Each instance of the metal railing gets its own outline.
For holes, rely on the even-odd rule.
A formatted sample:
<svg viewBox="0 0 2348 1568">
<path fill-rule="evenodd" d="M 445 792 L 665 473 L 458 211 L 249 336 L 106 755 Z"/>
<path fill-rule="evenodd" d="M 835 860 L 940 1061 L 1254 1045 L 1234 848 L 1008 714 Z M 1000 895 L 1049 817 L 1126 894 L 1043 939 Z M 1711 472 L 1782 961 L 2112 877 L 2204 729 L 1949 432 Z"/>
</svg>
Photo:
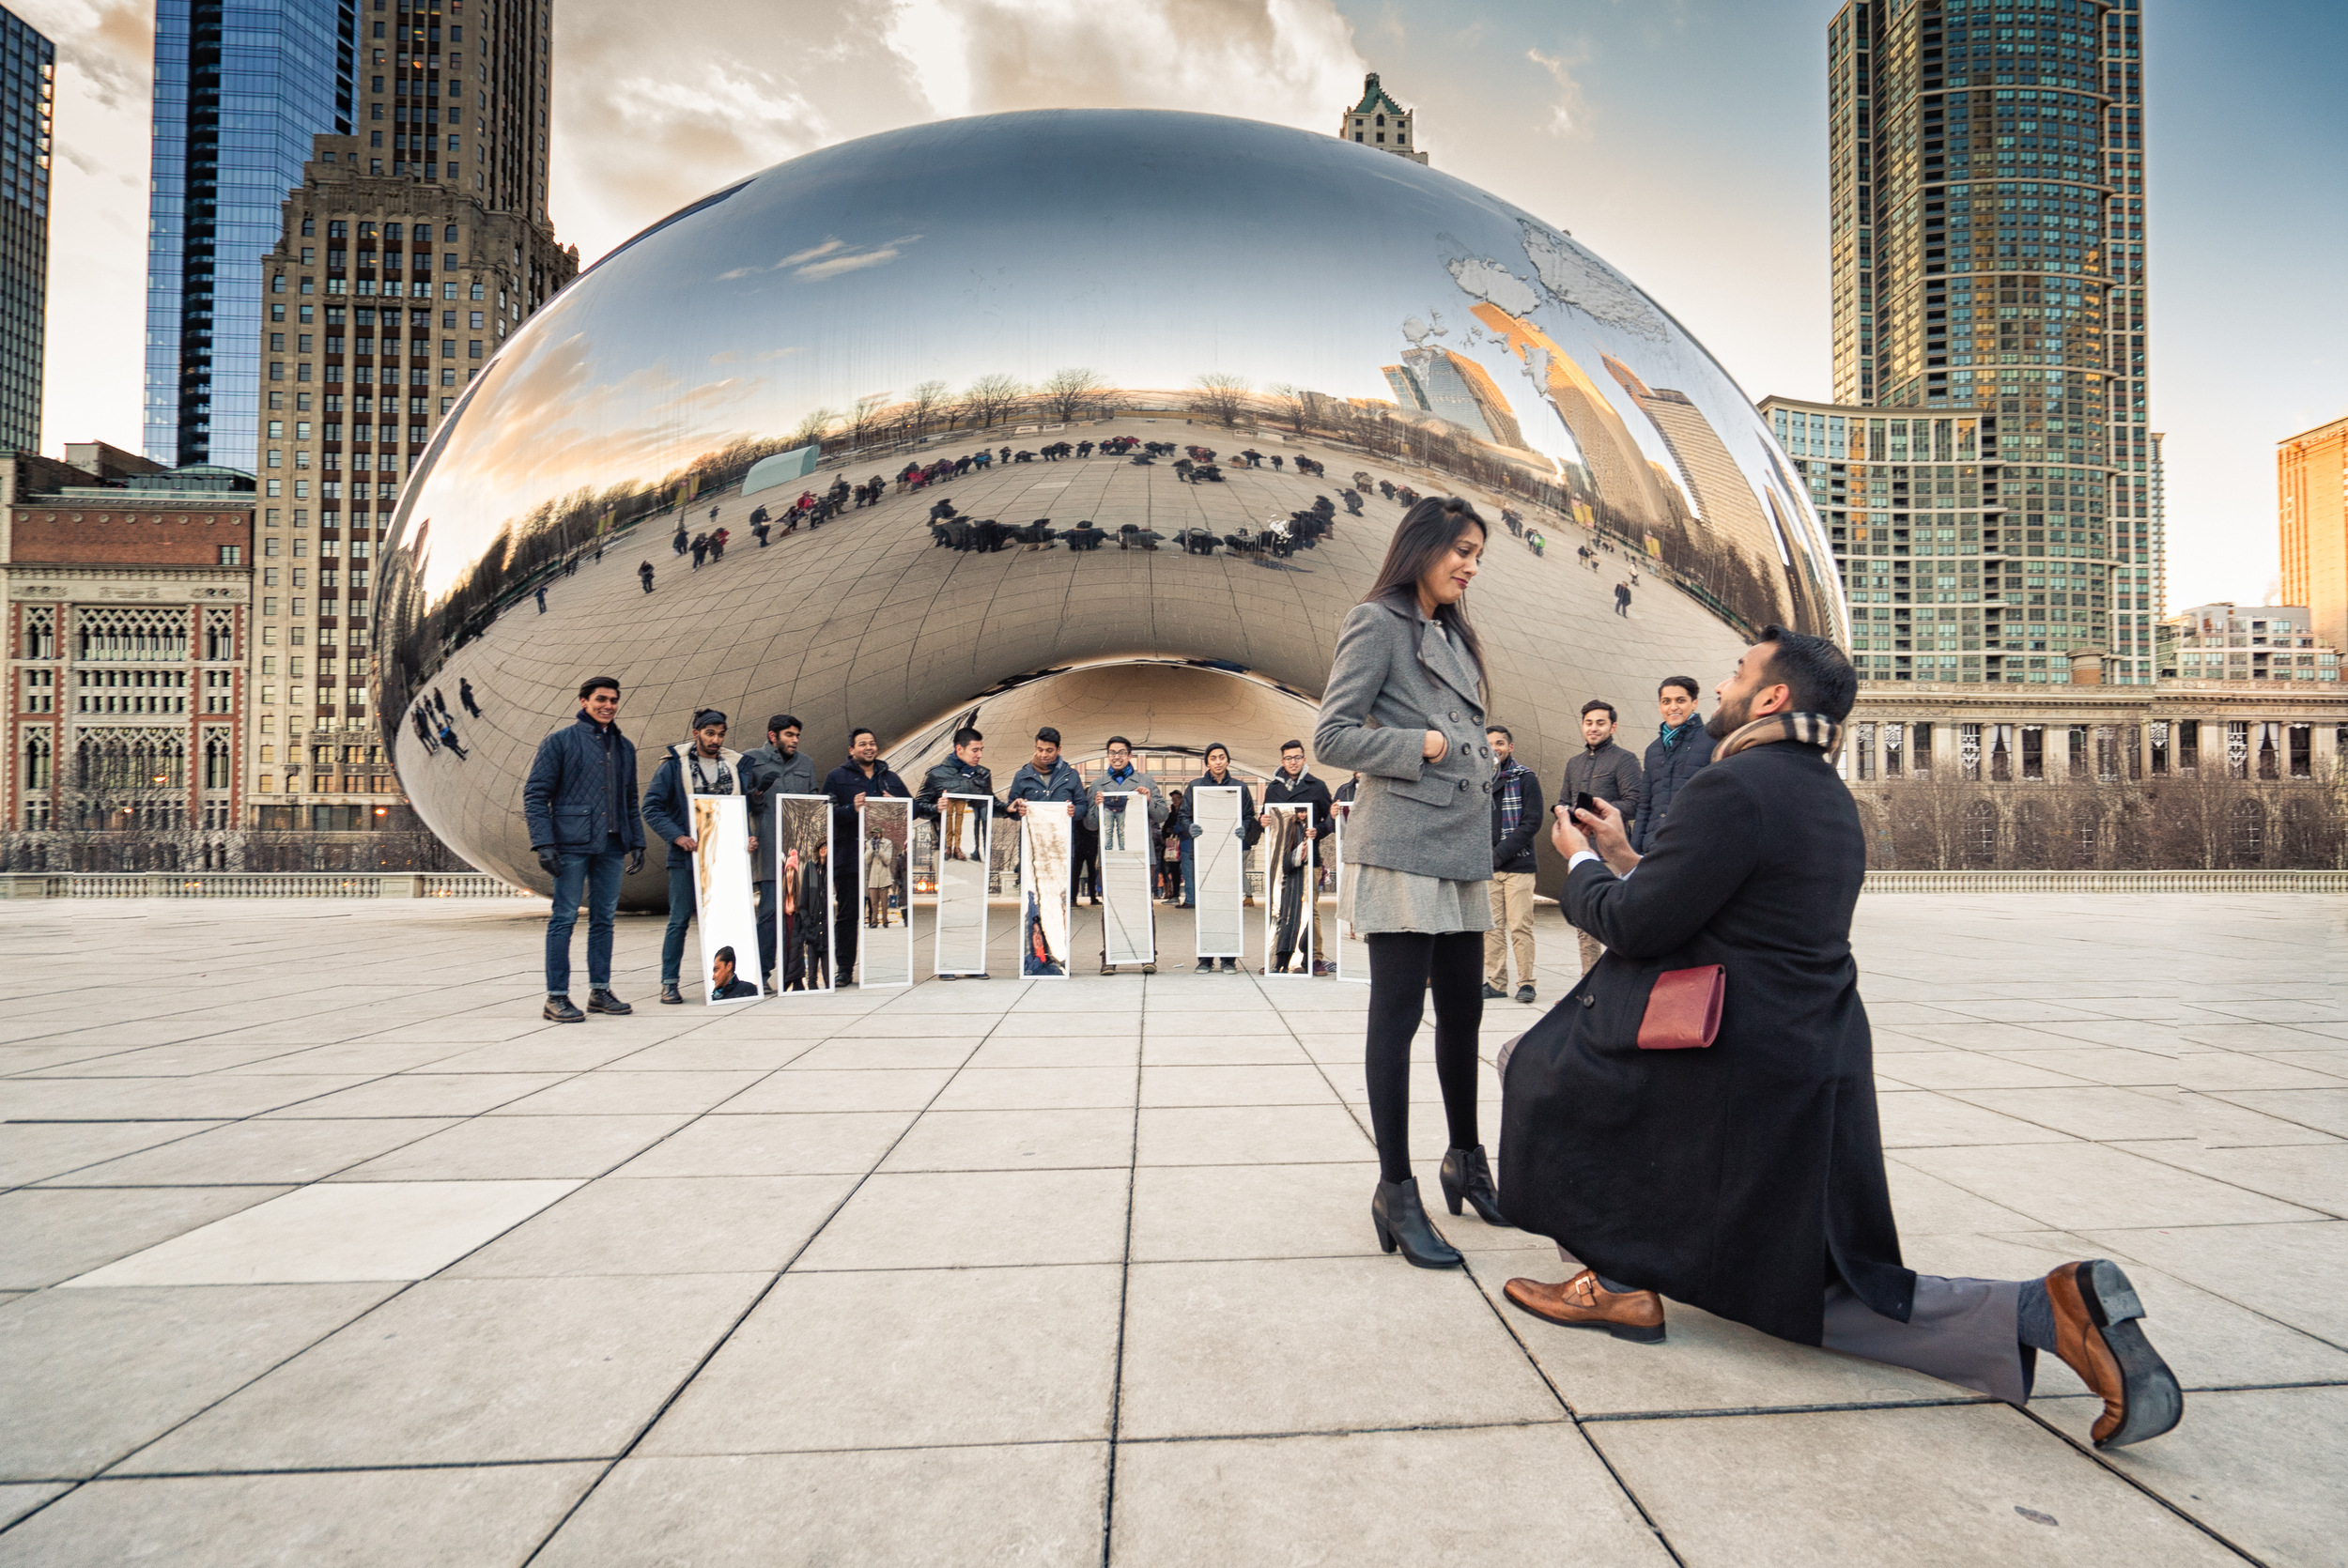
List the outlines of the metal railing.
<svg viewBox="0 0 2348 1568">
<path fill-rule="evenodd" d="M 2162 870 L 1980 870 L 1868 871 L 1863 889 L 1871 893 L 2235 893 L 2244 892 L 2348 893 L 2348 870 L 2168 869 Z"/>
<path fill-rule="evenodd" d="M 485 873 L 303 873 L 155 872 L 147 873 L 0 873 L 0 899 L 419 899 L 537 897 Z"/>
</svg>

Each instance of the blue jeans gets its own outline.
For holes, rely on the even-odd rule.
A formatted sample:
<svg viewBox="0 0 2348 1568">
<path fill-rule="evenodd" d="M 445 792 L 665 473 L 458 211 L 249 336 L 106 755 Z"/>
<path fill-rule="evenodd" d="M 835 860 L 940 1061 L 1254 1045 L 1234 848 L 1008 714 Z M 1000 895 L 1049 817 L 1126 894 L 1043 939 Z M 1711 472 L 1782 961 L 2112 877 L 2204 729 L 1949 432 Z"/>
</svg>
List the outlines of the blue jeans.
<svg viewBox="0 0 2348 1568">
<path fill-rule="evenodd" d="M 697 913 L 690 859 L 681 864 L 673 863 L 669 866 L 669 916 L 661 952 L 661 983 L 665 986 L 678 984 L 687 928 Z"/>
<path fill-rule="evenodd" d="M 1185 837 L 1181 843 L 1181 862 L 1182 884 L 1182 903 L 1196 905 L 1194 839 Z"/>
<path fill-rule="evenodd" d="M 570 942 L 583 895 L 590 916 L 586 956 L 592 988 L 600 990 L 610 986 L 614 916 L 622 881 L 625 853 L 614 835 L 609 837 L 607 850 L 561 853 L 545 942 L 546 988 L 549 995 L 567 994 L 570 976 Z"/>
</svg>

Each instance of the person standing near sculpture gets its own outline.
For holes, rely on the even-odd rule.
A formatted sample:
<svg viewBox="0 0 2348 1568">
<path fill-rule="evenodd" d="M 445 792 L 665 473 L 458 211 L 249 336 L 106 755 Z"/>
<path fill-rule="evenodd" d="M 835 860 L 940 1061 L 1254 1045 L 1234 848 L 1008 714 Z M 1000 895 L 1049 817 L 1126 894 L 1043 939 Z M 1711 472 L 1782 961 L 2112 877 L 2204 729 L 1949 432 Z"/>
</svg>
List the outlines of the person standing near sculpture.
<svg viewBox="0 0 2348 1568">
<path fill-rule="evenodd" d="M 881 760 L 875 732 L 861 726 L 852 729 L 848 761 L 825 776 L 821 791 L 832 800 L 833 841 L 837 844 L 857 842 L 861 833 L 860 813 L 868 798 L 910 799 L 910 792 L 897 774 Z M 842 855 L 836 859 L 834 902 L 836 912 L 834 959 L 838 985 L 855 984 L 859 927 L 856 914 L 859 904 L 853 880 L 857 870 L 855 857 Z M 908 924 L 911 918 L 910 887 L 906 889 L 904 908 Z"/>
<path fill-rule="evenodd" d="M 1565 999 L 1511 1047 L 1504 1063 L 1503 1187 L 1517 1222 L 1556 1241 L 1584 1267 L 1562 1284 L 1509 1280 L 1506 1299 L 1541 1319 L 1650 1343 L 1664 1338 L 1663 1295 L 1772 1335 L 1921 1371 L 2020 1406 L 2031 1392 L 2036 1350 L 2053 1350 L 2105 1404 L 2091 1434 L 2098 1447 L 2123 1446 L 2168 1432 L 2183 1412 L 2179 1384 L 2137 1325 L 2143 1310 L 2125 1273 L 2107 1259 L 2064 1263 L 2040 1280 L 2016 1282 L 1922 1276 L 1904 1266 L 1883 1162 L 1869 1027 L 1848 935 L 1866 865 L 1859 809 L 1832 762 L 1858 685 L 1852 665 L 1831 641 L 1770 625 L 1718 689 L 1715 760 L 1679 791 L 1673 827 L 1644 858 L 1630 850 L 1618 810 L 1558 814 L 1552 842 L 1570 861 L 1562 901 L 1570 921 L 1599 935 L 1608 953 Z M 1697 1005 L 1682 1011 L 1672 999 L 1693 982 Z"/>
<path fill-rule="evenodd" d="M 1535 946 L 1532 928 L 1537 867 L 1535 837 L 1543 822 L 1543 800 L 1537 775 L 1513 758 L 1513 734 L 1504 727 L 1492 726 L 1486 734 L 1497 764 L 1491 790 L 1491 829 L 1492 844 L 1491 930 L 1487 932 L 1484 946 L 1486 976 L 1482 995 L 1489 1000 L 1506 997 L 1509 961 L 1513 953 L 1518 983 L 1514 999 L 1527 1005 L 1537 999 L 1533 976 Z"/>
<path fill-rule="evenodd" d="M 822 793 L 813 763 L 798 750 L 804 725 L 795 715 L 776 714 L 767 720 L 765 745 L 743 755 L 743 781 L 753 836 L 773 818 L 773 799 L 779 795 L 811 795 Z M 767 995 L 778 993 L 777 965 L 780 904 L 777 895 L 777 866 L 775 856 L 754 857 L 752 879 L 758 900 L 761 969 Z"/>
<path fill-rule="evenodd" d="M 1646 853 L 1678 790 L 1712 759 L 1715 744 L 1697 710 L 1698 691 L 1694 677 L 1671 676 L 1659 686 L 1660 733 L 1646 747 L 1643 765 L 1642 802 L 1630 832 L 1630 846 L 1635 853 Z"/>
<path fill-rule="evenodd" d="M 641 802 L 643 821 L 670 845 L 667 860 L 669 913 L 661 957 L 661 1003 L 683 1005 L 680 977 L 686 930 L 695 917 L 694 854 L 700 841 L 694 834 L 690 796 L 744 794 L 741 753 L 723 746 L 729 721 L 721 711 L 702 708 L 692 715 L 692 738 L 671 747 L 658 766 Z M 760 842 L 754 823 L 749 838 L 749 849 L 755 857 Z"/>
<path fill-rule="evenodd" d="M 524 816 L 534 854 L 554 882 L 545 945 L 547 994 L 543 1017 L 560 1022 L 583 1022 L 585 1016 L 569 1001 L 570 939 L 583 897 L 590 914 L 587 955 L 591 987 L 588 1011 L 617 1015 L 633 1011 L 610 990 L 614 917 L 624 870 L 641 869 L 645 845 L 642 824 L 635 809 L 636 749 L 615 722 L 621 689 L 616 679 L 597 676 L 581 684 L 575 721 L 541 740 L 524 791 Z M 470 707 L 470 685 L 462 693 Z"/>
<path fill-rule="evenodd" d="M 1603 699 L 1593 699 L 1583 703 L 1580 717 L 1586 750 L 1568 761 L 1558 804 L 1570 809 L 1583 793 L 1611 803 L 1630 825 L 1641 819 L 1642 779 L 1638 761 L 1614 741 L 1618 719 L 1614 707 Z M 1598 961 L 1602 945 L 1590 932 L 1577 929 L 1582 968 L 1585 974 Z"/>
<path fill-rule="evenodd" d="M 1197 792 L 1203 788 L 1236 787 L 1240 792 L 1237 837 L 1244 852 L 1253 847 L 1261 833 L 1251 792 L 1245 782 L 1230 772 L 1230 755 L 1228 746 L 1214 742 L 1205 749 L 1203 773 L 1189 787 L 1185 834 L 1182 846 L 1185 906 L 1197 905 L 1197 861 L 1196 841 L 1205 831 L 1198 820 Z M 1226 957 L 1222 961 L 1223 971 L 1235 974 L 1240 972 L 1236 958 Z M 1197 963 L 1197 973 L 1212 972 L 1215 966 L 1213 959 L 1200 958 Z"/>
<path fill-rule="evenodd" d="M 1363 775 L 1347 823 L 1347 869 L 1338 915 L 1367 941 L 1371 974 L 1365 1068 L 1381 1176 L 1371 1203 L 1373 1224 L 1382 1247 L 1422 1268 L 1458 1268 L 1462 1256 L 1435 1230 L 1425 1211 L 1409 1161 L 1410 1047 L 1431 992 L 1436 1023 L 1433 1053 L 1450 1136 L 1441 1178 L 1452 1213 L 1465 1198 L 1488 1224 L 1506 1224 L 1477 1130 L 1476 1081 L 1483 932 L 1491 927 L 1489 801 L 1493 768 L 1484 723 L 1489 697 L 1481 645 L 1465 611 L 1466 590 L 1478 572 L 1489 531 L 1472 506 L 1457 497 L 1413 501 L 1400 520 L 1371 590 L 1343 621 L 1315 732 L 1313 752 L 1325 763 Z"/>
</svg>

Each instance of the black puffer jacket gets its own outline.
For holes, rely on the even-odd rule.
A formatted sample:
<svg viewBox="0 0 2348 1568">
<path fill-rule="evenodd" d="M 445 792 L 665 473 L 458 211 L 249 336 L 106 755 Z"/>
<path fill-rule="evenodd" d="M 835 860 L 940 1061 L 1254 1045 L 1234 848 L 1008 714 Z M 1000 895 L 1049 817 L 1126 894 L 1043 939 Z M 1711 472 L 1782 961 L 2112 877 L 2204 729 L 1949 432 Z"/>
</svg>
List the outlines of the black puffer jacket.
<svg viewBox="0 0 2348 1568">
<path fill-rule="evenodd" d="M 634 808 L 637 784 L 635 747 L 615 724 L 598 725 L 582 712 L 574 723 L 548 735 L 540 743 L 524 790 L 524 812 L 532 846 L 571 853 L 595 853 L 607 846 L 609 835 L 617 830 L 625 849 L 641 850 L 645 844 L 642 823 Z"/>
<path fill-rule="evenodd" d="M 1710 761 L 1715 744 L 1700 715 L 1691 715 L 1675 744 L 1667 748 L 1660 737 L 1647 745 L 1645 755 L 1642 807 L 1630 837 L 1633 851 L 1645 855 L 1669 810 L 1675 794 Z"/>
</svg>

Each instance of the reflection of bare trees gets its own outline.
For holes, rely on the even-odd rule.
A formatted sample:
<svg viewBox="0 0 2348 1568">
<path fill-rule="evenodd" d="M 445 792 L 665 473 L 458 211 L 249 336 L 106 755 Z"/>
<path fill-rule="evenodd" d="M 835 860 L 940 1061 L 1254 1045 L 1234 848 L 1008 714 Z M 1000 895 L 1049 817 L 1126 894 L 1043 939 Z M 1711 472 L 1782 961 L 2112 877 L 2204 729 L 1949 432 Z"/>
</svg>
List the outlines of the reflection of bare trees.
<svg viewBox="0 0 2348 1568">
<path fill-rule="evenodd" d="M 144 872 L 402 872 L 459 873 L 475 869 L 425 829 L 337 833 L 183 828 L 0 833 L 0 869 L 15 872 L 139 873 Z"/>
<path fill-rule="evenodd" d="M 1012 375 L 997 373 L 979 377 L 964 391 L 954 409 L 956 418 L 981 428 L 999 423 L 1026 406 L 1028 392 L 1025 383 Z"/>
<path fill-rule="evenodd" d="M 1074 421 L 1089 409 L 1097 407 L 1110 392 L 1098 373 L 1089 367 L 1067 367 L 1055 372 L 1037 390 L 1045 413 L 1059 423 Z"/>
<path fill-rule="evenodd" d="M 1868 864 L 1877 869 L 2320 869 L 2348 866 L 2348 781 L 2278 781 L 2237 778 L 2209 770 L 2139 781 L 2079 777 L 1998 787 L 1937 774 L 1859 786 L 1858 794 L 1868 838 Z"/>
<path fill-rule="evenodd" d="M 1192 383 L 1190 407 L 1192 411 L 1204 414 L 1227 427 L 1236 427 L 1248 404 L 1251 383 L 1244 377 L 1229 373 L 1208 373 L 1197 376 Z"/>
<path fill-rule="evenodd" d="M 1313 394 L 1304 389 L 1289 383 L 1275 383 L 1269 388 L 1269 400 L 1278 418 L 1289 424 L 1291 430 L 1300 435 L 1304 434 L 1314 399 Z"/>
<path fill-rule="evenodd" d="M 945 381 L 932 379 L 913 387 L 904 407 L 904 423 L 909 433 L 918 437 L 949 417 L 950 405 L 950 388 Z"/>
</svg>

